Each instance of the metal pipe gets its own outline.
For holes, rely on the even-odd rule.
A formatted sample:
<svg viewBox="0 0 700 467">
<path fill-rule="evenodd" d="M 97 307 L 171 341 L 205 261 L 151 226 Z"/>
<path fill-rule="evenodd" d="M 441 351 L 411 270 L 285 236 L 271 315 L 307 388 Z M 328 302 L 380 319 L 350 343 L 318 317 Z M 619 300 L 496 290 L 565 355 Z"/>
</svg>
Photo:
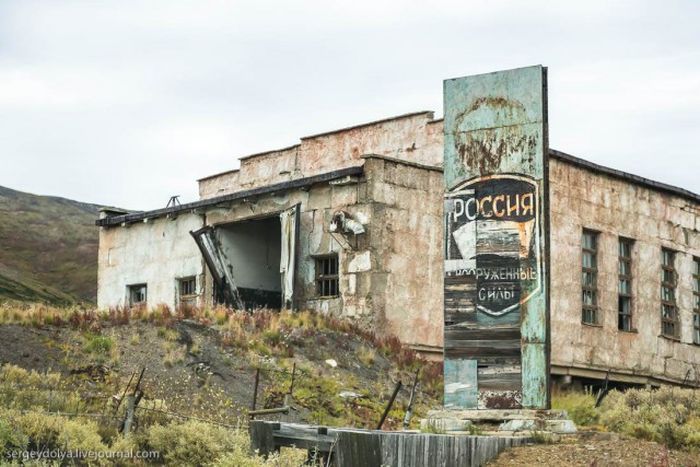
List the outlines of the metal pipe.
<svg viewBox="0 0 700 467">
<path fill-rule="evenodd" d="M 391 408 L 398 393 L 402 386 L 402 382 L 399 380 L 396 385 L 390 399 L 378 424 L 376 429 L 381 430 L 384 422 Z"/>
<path fill-rule="evenodd" d="M 285 414 L 289 412 L 290 408 L 289 406 L 285 406 L 283 407 L 266 409 L 254 410 L 249 411 L 249 416 L 261 415 L 281 413 L 285 413 Z"/>
<path fill-rule="evenodd" d="M 259 366 L 256 370 L 255 376 L 254 387 L 254 391 L 252 404 L 251 411 L 255 411 L 256 408 L 258 391 L 259 383 L 260 370 Z"/>
</svg>

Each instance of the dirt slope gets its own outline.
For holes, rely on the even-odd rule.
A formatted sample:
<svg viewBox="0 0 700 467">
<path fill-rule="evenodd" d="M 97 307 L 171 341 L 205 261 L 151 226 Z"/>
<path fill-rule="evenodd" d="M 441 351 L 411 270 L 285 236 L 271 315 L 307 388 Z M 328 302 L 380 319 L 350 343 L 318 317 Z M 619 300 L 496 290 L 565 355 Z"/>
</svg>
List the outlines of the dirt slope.
<svg viewBox="0 0 700 467">
<path fill-rule="evenodd" d="M 238 334 L 239 324 L 207 325 L 192 319 L 159 321 L 133 320 L 123 324 L 91 323 L 52 325 L 0 324 L 0 364 L 9 363 L 39 371 L 57 371 L 68 377 L 77 388 L 111 397 L 119 393 L 133 373 L 146 367 L 143 383 L 146 403 L 178 413 L 235 424 L 244 419 L 252 403 L 256 366 L 261 368 L 257 408 L 280 407 L 291 386 L 294 371 L 293 410 L 282 418 L 287 420 L 371 428 L 376 424 L 396 382 L 400 379 L 407 385 L 401 392 L 387 422 L 386 427 L 400 427 L 415 372 L 425 364 L 411 357 L 401 364 L 387 357 L 389 347 L 377 348 L 375 342 L 340 329 L 334 329 L 324 322 L 298 325 L 297 318 L 288 315 L 289 325 L 281 325 L 271 312 L 272 324 L 260 317 L 260 324 L 244 317 L 243 321 L 254 328 Z M 442 388 L 425 383 L 417 395 L 413 427 L 417 425 L 422 414 L 437 403 Z M 434 374 L 441 371 L 427 365 Z"/>
<path fill-rule="evenodd" d="M 79 301 L 94 302 L 96 295 L 96 281 L 98 230 L 94 223 L 98 215 L 99 206 L 56 197 L 40 196 L 0 187 L 0 298 L 24 301 L 38 301 L 59 304 Z"/>
</svg>

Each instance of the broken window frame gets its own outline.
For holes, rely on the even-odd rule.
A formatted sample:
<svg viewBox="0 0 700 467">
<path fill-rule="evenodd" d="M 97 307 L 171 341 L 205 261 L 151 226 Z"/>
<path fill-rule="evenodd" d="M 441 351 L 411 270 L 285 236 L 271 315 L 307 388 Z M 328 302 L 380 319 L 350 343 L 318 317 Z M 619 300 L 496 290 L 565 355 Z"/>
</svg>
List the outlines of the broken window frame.
<svg viewBox="0 0 700 467">
<path fill-rule="evenodd" d="M 632 325 L 633 317 L 633 296 L 632 287 L 633 283 L 632 262 L 635 241 L 629 238 L 619 237 L 618 242 L 618 330 L 628 332 L 635 331 Z"/>
<path fill-rule="evenodd" d="M 700 257 L 693 257 L 693 271 L 692 275 L 693 285 L 693 338 L 692 340 L 695 345 L 700 345 Z"/>
<path fill-rule="evenodd" d="M 314 255 L 316 292 L 318 297 L 323 298 L 333 298 L 339 296 L 339 259 L 338 254 L 330 254 L 326 255 Z"/>
<path fill-rule="evenodd" d="M 127 286 L 127 289 L 129 305 L 131 307 L 145 306 L 147 304 L 148 294 L 147 287 L 147 283 L 138 283 L 136 284 L 131 284 Z M 143 293 L 143 298 L 138 301 L 134 300 L 135 292 L 140 294 L 141 290 Z"/>
<path fill-rule="evenodd" d="M 178 303 L 180 305 L 188 305 L 192 306 L 196 305 L 198 295 L 197 290 L 197 276 L 185 276 L 177 279 Z"/>
<path fill-rule="evenodd" d="M 676 294 L 678 282 L 678 277 L 675 265 L 677 251 L 662 247 L 661 278 L 661 336 L 672 339 L 679 339 L 680 333 L 680 324 L 676 299 Z"/>
<path fill-rule="evenodd" d="M 597 256 L 598 250 L 599 232 L 589 229 L 583 229 L 582 234 L 581 246 L 582 254 L 582 273 L 581 277 L 582 293 L 582 312 L 581 319 L 583 324 L 595 326 L 600 326 L 598 312 L 599 309 L 597 301 L 598 290 L 597 289 Z M 586 255 L 590 255 L 590 264 L 586 265 L 585 261 Z M 586 301 L 587 294 L 590 298 L 590 304 Z M 590 243 L 585 240 L 588 238 L 592 239 Z"/>
</svg>

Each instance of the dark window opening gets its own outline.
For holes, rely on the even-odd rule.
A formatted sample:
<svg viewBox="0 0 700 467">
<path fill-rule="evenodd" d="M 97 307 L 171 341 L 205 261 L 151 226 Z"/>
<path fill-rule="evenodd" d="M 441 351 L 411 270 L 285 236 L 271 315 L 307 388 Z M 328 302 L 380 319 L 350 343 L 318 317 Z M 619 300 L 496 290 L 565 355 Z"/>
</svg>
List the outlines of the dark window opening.
<svg viewBox="0 0 700 467">
<path fill-rule="evenodd" d="M 619 238 L 619 256 L 618 260 L 619 266 L 618 275 L 619 273 L 618 286 L 618 329 L 624 331 L 632 331 L 632 258 L 633 240 L 629 239 Z"/>
<path fill-rule="evenodd" d="M 136 284 L 128 286 L 129 304 L 131 306 L 137 306 L 146 304 L 147 300 L 147 284 Z"/>
<path fill-rule="evenodd" d="M 196 305 L 197 294 L 196 283 L 196 277 L 193 276 L 191 277 L 182 278 L 178 280 L 178 292 L 179 304 L 184 305 L 189 305 L 191 306 Z"/>
<path fill-rule="evenodd" d="M 597 253 L 598 233 L 584 229 L 582 237 L 582 322 L 586 324 L 599 324 L 598 316 L 597 295 Z"/>
<path fill-rule="evenodd" d="M 680 326 L 676 301 L 677 276 L 675 266 L 675 252 L 668 249 L 662 249 L 662 266 L 661 289 L 661 332 L 663 336 L 674 338 L 678 338 L 680 334 Z"/>
<path fill-rule="evenodd" d="M 693 258 L 693 330 L 693 344 L 700 344 L 700 258 Z"/>
<path fill-rule="evenodd" d="M 336 297 L 339 293 L 338 257 L 337 255 L 330 255 L 328 256 L 318 257 L 315 259 L 317 294 L 323 297 Z"/>
<path fill-rule="evenodd" d="M 245 220 L 219 225 L 215 229 L 215 234 L 219 242 L 224 265 L 229 269 L 230 275 L 246 309 L 252 310 L 261 308 L 278 309 L 282 308 L 282 284 L 283 276 L 280 270 L 283 238 L 279 214 L 273 216 Z M 215 283 L 214 295 L 223 299 L 222 292 Z"/>
</svg>

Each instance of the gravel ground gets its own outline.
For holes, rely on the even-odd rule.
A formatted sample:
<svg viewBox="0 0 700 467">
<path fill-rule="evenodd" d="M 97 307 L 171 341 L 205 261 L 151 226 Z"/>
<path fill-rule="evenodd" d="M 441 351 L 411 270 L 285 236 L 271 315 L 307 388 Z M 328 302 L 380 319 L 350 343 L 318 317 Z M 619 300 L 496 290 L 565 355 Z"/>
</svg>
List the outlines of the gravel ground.
<svg viewBox="0 0 700 467">
<path fill-rule="evenodd" d="M 669 450 L 657 443 L 624 437 L 613 433 L 582 433 L 575 436 L 565 438 L 555 444 L 541 444 L 525 446 L 511 449 L 504 452 L 488 465 L 493 467 L 510 466 L 582 466 L 591 467 L 614 466 L 656 466 L 660 467 L 671 466 L 700 466 L 700 453 L 692 453 L 681 451 Z"/>
</svg>

